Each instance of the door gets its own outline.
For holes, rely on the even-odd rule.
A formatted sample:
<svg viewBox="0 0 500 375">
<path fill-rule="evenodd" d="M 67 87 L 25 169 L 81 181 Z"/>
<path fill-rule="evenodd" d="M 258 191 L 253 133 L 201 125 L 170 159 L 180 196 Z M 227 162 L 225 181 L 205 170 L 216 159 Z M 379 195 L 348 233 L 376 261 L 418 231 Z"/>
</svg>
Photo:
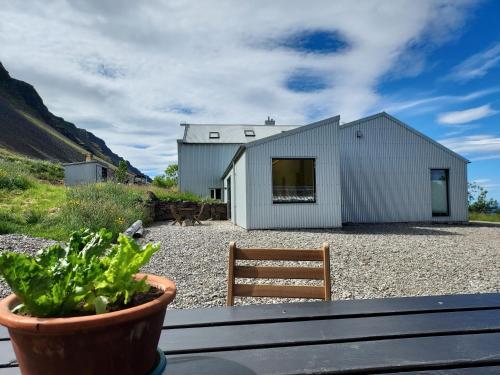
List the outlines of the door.
<svg viewBox="0 0 500 375">
<path fill-rule="evenodd" d="M 230 221 L 231 217 L 231 177 L 228 177 L 227 180 L 227 191 L 226 189 L 227 195 L 227 217 Z"/>
</svg>

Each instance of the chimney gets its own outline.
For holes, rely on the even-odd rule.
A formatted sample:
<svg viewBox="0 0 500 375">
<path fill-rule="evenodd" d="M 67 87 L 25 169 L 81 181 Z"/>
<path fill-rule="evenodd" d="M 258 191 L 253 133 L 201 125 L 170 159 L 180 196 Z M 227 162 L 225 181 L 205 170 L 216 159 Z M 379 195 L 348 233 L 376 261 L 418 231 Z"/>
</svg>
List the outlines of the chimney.
<svg viewBox="0 0 500 375">
<path fill-rule="evenodd" d="M 271 118 L 268 116 L 267 120 L 265 120 L 265 125 L 275 125 L 275 120 Z"/>
<path fill-rule="evenodd" d="M 92 161 L 93 159 L 93 155 L 91 153 L 87 153 L 85 157 L 85 161 L 88 162 Z"/>
</svg>

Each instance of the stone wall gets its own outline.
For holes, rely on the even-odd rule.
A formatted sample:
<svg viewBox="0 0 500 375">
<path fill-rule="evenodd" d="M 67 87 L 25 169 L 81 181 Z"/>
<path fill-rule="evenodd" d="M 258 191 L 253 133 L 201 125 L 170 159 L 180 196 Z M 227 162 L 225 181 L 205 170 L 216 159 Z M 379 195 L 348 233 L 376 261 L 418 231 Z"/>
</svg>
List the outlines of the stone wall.
<svg viewBox="0 0 500 375">
<path fill-rule="evenodd" d="M 192 202 L 168 202 L 159 200 L 152 192 L 148 192 L 149 198 L 146 204 L 151 221 L 162 221 L 173 220 L 170 207 L 174 206 L 175 209 L 184 208 L 195 208 L 197 213 L 201 208 L 202 203 Z M 205 203 L 201 219 L 206 220 L 210 219 L 215 220 L 227 220 L 227 204 L 223 203 L 210 203 L 212 204 Z"/>
</svg>

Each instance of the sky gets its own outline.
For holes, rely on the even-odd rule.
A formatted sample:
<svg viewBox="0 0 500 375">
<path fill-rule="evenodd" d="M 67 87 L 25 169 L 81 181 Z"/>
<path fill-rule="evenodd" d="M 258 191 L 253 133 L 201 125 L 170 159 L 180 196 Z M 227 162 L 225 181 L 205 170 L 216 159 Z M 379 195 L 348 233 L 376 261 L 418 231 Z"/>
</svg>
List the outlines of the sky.
<svg viewBox="0 0 500 375">
<path fill-rule="evenodd" d="M 52 112 L 104 139 L 110 148 L 150 176 L 161 174 L 165 167 L 177 160 L 176 139 L 182 136 L 181 123 L 233 123 L 262 124 L 269 115 L 279 124 L 304 124 L 339 114 L 344 123 L 384 110 L 469 159 L 469 180 L 486 187 L 492 197 L 500 198 L 500 1 L 450 0 L 420 1 L 279 1 L 165 1 L 63 0 L 44 1 L 3 1 L 0 10 L 0 60 L 12 76 L 33 84 Z"/>
</svg>

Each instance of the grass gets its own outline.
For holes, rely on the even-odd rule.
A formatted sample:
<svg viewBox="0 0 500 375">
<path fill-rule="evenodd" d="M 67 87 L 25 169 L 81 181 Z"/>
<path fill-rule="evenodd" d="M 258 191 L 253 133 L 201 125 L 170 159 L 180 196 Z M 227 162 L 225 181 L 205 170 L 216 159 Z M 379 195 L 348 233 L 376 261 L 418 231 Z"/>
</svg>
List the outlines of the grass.
<svg viewBox="0 0 500 375">
<path fill-rule="evenodd" d="M 46 161 L 32 159 L 14 154 L 5 150 L 0 149 L 0 171 L 3 171 L 4 178 L 9 177 L 13 178 L 17 176 L 20 176 L 24 178 L 32 178 L 52 182 L 57 182 L 63 180 L 64 176 L 64 171 L 62 165 L 58 163 L 54 163 Z M 0 175 L 0 188 L 9 188 L 3 185 L 1 181 L 3 175 Z"/>
<path fill-rule="evenodd" d="M 500 213 L 491 213 L 485 214 L 487 213 L 470 212 L 469 214 L 469 218 L 470 220 L 479 221 L 500 222 Z"/>
<path fill-rule="evenodd" d="M 58 215 L 60 208 L 64 203 L 66 198 L 66 188 L 48 183 L 41 183 L 33 182 L 31 186 L 24 190 L 14 190 L 0 189 L 0 234 L 9 233 L 20 233 L 38 237 L 50 238 L 63 240 L 68 238 L 68 232 L 66 226 L 53 221 Z"/>
<path fill-rule="evenodd" d="M 148 224 L 148 219 L 144 204 L 146 197 L 144 191 L 132 188 L 127 185 L 109 183 L 82 185 L 68 189 L 65 202 L 61 209 L 60 218 L 69 229 L 73 230 L 81 228 L 89 228 L 93 230 L 98 230 L 101 228 L 105 228 L 116 234 L 122 232 L 136 220 L 140 219 L 146 224 Z"/>
<path fill-rule="evenodd" d="M 0 234 L 16 233 L 59 240 L 67 240 L 72 232 L 81 228 L 89 228 L 93 230 L 105 228 L 116 235 L 123 231 L 137 219 L 141 219 L 147 226 L 148 217 L 144 204 L 148 196 L 148 190 L 152 190 L 158 199 L 168 201 L 203 201 L 202 197 L 189 193 L 182 193 L 175 190 L 149 186 L 140 186 L 109 183 L 82 185 L 74 187 L 65 187 L 58 182 L 63 178 L 63 170 L 59 164 L 29 159 L 0 150 Z"/>
</svg>

